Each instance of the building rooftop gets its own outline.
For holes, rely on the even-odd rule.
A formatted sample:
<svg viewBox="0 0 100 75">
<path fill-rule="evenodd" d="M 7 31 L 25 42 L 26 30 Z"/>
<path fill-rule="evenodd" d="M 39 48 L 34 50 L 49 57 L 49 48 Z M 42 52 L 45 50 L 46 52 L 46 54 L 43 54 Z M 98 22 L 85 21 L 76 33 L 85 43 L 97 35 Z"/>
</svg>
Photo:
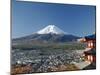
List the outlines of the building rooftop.
<svg viewBox="0 0 100 75">
<path fill-rule="evenodd" d="M 90 40 L 95 39 L 96 39 L 96 35 L 94 34 L 86 36 L 85 35 L 85 39 L 92 39 Z"/>
<path fill-rule="evenodd" d="M 96 55 L 96 49 L 94 48 L 88 51 L 83 52 L 86 54 L 92 55 L 90 54 L 95 55 Z"/>
</svg>

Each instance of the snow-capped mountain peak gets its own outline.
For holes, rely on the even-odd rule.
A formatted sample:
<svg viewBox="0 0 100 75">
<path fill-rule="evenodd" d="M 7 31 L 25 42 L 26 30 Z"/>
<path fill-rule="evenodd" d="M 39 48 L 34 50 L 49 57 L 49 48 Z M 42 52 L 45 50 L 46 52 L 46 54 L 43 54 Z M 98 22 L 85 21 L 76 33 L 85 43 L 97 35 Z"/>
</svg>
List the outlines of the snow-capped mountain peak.
<svg viewBox="0 0 100 75">
<path fill-rule="evenodd" d="M 54 25 L 49 25 L 44 28 L 38 31 L 37 34 L 50 34 L 48 33 L 55 34 L 65 34 L 65 32 L 56 26 Z"/>
</svg>

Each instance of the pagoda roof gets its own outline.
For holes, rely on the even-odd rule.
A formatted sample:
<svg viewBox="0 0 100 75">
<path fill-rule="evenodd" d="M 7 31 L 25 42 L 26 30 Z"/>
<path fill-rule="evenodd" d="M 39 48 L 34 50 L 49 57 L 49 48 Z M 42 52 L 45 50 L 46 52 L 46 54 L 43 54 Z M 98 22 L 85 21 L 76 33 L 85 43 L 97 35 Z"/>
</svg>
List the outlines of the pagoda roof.
<svg viewBox="0 0 100 75">
<path fill-rule="evenodd" d="M 96 35 L 94 34 L 86 36 L 85 35 L 85 39 L 88 39 L 92 40 L 96 39 Z"/>
<path fill-rule="evenodd" d="M 96 55 L 96 49 L 94 48 L 88 51 L 86 51 L 83 53 L 90 55 Z"/>
</svg>

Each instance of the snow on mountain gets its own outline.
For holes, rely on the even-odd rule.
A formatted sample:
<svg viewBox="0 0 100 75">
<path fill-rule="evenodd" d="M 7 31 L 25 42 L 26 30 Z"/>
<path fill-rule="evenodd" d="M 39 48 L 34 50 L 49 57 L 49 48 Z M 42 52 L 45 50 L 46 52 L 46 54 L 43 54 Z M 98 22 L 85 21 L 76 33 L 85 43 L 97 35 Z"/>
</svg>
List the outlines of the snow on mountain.
<svg viewBox="0 0 100 75">
<path fill-rule="evenodd" d="M 38 31 L 37 34 L 50 34 L 48 33 L 55 34 L 65 34 L 65 32 L 56 26 L 54 25 L 49 25 L 44 28 Z"/>
</svg>

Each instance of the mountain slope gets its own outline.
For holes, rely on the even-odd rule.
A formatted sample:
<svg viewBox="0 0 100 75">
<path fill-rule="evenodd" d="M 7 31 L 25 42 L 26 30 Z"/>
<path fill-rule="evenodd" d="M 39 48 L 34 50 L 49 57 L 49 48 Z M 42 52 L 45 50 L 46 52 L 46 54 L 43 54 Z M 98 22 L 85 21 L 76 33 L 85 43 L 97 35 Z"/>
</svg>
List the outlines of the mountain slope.
<svg viewBox="0 0 100 75">
<path fill-rule="evenodd" d="M 13 43 L 22 43 L 26 44 L 31 43 L 31 44 L 40 43 L 58 43 L 71 42 L 77 41 L 77 39 L 81 38 L 73 35 L 66 35 L 60 34 L 62 35 L 58 34 L 33 34 L 31 35 L 19 38 L 13 39 Z"/>
</svg>

